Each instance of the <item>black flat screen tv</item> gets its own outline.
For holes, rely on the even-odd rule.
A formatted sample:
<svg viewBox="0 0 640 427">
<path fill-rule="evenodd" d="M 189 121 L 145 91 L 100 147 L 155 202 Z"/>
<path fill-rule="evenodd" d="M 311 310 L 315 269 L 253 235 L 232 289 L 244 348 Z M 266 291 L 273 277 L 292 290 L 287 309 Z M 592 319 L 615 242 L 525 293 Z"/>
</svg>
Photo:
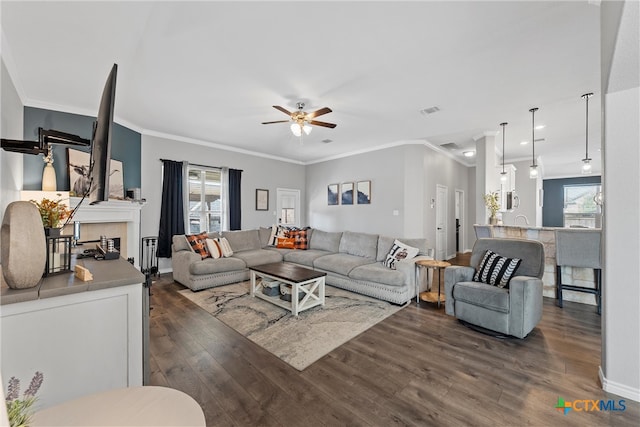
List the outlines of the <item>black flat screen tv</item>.
<svg viewBox="0 0 640 427">
<path fill-rule="evenodd" d="M 107 201 L 109 197 L 109 185 L 111 150 L 111 145 L 114 110 L 117 70 L 117 64 L 114 64 L 108 77 L 103 91 L 96 121 L 93 128 L 93 134 L 91 142 L 90 171 L 90 189 L 89 200 L 91 204 Z"/>
</svg>

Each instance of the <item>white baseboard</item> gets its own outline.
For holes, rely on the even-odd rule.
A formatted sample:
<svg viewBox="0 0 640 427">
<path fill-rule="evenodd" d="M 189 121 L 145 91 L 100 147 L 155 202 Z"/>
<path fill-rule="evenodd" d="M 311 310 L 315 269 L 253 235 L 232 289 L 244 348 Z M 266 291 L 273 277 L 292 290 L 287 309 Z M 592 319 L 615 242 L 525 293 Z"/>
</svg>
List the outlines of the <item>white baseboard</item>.
<svg viewBox="0 0 640 427">
<path fill-rule="evenodd" d="M 165 269 L 160 269 L 158 270 L 160 274 L 171 273 L 173 272 L 172 268 L 163 268 Z"/>
<path fill-rule="evenodd" d="M 603 368 L 599 367 L 599 378 L 602 385 L 603 390 L 610 393 L 638 402 L 640 402 L 640 389 L 630 387 L 626 385 L 607 380 L 603 373 L 602 369 Z"/>
</svg>

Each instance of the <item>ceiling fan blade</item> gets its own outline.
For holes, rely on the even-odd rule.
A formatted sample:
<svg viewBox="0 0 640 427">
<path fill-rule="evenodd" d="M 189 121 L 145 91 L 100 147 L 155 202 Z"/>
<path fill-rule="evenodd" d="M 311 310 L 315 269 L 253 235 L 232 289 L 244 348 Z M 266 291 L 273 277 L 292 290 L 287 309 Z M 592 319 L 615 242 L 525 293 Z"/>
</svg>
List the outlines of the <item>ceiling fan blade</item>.
<svg viewBox="0 0 640 427">
<path fill-rule="evenodd" d="M 280 106 L 273 106 L 273 108 L 274 108 L 290 116 L 293 114 L 284 108 Z"/>
<path fill-rule="evenodd" d="M 306 115 L 307 119 L 312 119 L 319 116 L 332 112 L 331 108 L 325 107 L 313 112 L 309 113 Z"/>
<path fill-rule="evenodd" d="M 330 128 L 334 128 L 338 125 L 331 123 L 318 121 L 312 120 L 308 122 L 312 125 L 314 125 L 321 126 Z"/>
<path fill-rule="evenodd" d="M 262 124 L 267 124 L 282 123 L 289 122 L 289 120 L 279 120 L 281 121 L 276 121 L 262 122 Z"/>
</svg>

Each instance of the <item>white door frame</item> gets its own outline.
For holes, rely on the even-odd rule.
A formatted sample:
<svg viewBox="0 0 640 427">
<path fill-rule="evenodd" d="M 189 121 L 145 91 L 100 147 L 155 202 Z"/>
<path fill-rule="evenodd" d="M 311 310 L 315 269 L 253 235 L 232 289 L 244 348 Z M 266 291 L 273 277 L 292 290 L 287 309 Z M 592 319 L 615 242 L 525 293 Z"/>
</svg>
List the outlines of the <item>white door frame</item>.
<svg viewBox="0 0 640 427">
<path fill-rule="evenodd" d="M 459 238 L 460 236 L 459 247 L 461 253 L 465 252 L 466 248 L 466 238 L 465 210 L 465 194 L 464 190 L 459 189 L 455 189 L 455 194 L 458 210 L 458 216 L 460 227 Z"/>
<path fill-rule="evenodd" d="M 448 258 L 448 240 L 447 231 L 448 223 L 447 225 L 448 213 L 448 187 L 437 183 L 436 188 L 436 248 L 435 259 L 444 260 Z M 441 191 L 445 192 L 441 198 Z"/>
<path fill-rule="evenodd" d="M 295 211 L 296 213 L 294 226 L 299 227 L 301 226 L 301 203 L 300 199 L 301 195 L 301 189 L 276 188 L 276 220 L 279 225 L 281 223 L 282 201 L 282 197 L 285 195 L 295 196 Z"/>
</svg>

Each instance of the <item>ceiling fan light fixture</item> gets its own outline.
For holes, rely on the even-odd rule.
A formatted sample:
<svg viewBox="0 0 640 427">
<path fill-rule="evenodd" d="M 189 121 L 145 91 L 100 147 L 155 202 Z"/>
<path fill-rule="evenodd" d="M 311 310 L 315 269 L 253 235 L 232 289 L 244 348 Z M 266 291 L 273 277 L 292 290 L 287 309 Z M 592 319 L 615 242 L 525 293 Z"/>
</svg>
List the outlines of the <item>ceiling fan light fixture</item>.
<svg viewBox="0 0 640 427">
<path fill-rule="evenodd" d="M 302 126 L 302 129 L 306 135 L 309 135 L 311 133 L 312 129 L 311 125 L 305 124 Z"/>
<path fill-rule="evenodd" d="M 294 124 L 291 124 L 290 128 L 294 136 L 299 137 L 302 135 L 302 130 L 301 126 L 297 123 L 292 123 Z"/>
</svg>

